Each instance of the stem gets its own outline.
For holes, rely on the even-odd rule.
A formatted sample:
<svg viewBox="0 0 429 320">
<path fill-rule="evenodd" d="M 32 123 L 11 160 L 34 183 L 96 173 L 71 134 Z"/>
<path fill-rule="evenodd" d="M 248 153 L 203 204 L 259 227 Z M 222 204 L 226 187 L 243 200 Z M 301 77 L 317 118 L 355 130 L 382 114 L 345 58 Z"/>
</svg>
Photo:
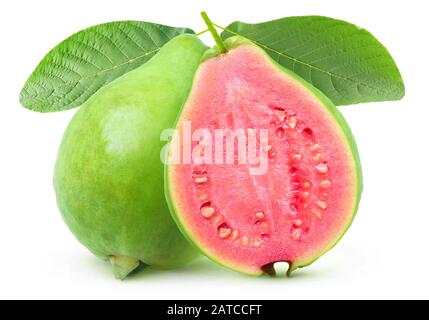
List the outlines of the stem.
<svg viewBox="0 0 429 320">
<path fill-rule="evenodd" d="M 219 35 L 214 26 L 214 25 L 206 13 L 207 12 L 202 12 L 201 15 L 205 22 L 208 27 L 208 29 L 212 35 L 221 53 L 223 53 L 227 52 L 227 48 L 226 48 L 224 43 L 222 39 Z"/>
<path fill-rule="evenodd" d="M 114 275 L 116 279 L 123 280 L 130 274 L 139 267 L 141 263 L 138 259 L 130 257 L 122 256 L 110 256 L 109 259 L 112 265 Z"/>
</svg>

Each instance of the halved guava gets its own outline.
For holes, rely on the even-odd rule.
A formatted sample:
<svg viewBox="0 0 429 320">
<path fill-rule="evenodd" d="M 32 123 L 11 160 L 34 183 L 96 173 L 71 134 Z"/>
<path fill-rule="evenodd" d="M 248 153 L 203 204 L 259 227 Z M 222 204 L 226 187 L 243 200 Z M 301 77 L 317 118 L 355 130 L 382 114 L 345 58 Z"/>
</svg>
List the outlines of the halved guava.
<svg viewBox="0 0 429 320">
<path fill-rule="evenodd" d="M 170 148 L 170 159 L 180 159 L 181 163 L 171 163 L 166 166 L 166 195 L 173 216 L 184 235 L 208 257 L 222 265 L 247 274 L 256 275 L 273 272 L 273 263 L 280 262 L 289 262 L 289 274 L 297 268 L 309 265 L 335 245 L 350 225 L 356 213 L 362 189 L 361 169 L 356 144 L 346 121 L 327 97 L 295 74 L 279 66 L 260 48 L 241 38 L 235 37 L 225 41 L 229 52 L 221 54 L 212 49 L 206 55 L 206 59 L 197 70 L 191 92 L 178 120 L 176 128 L 180 134 L 191 123 L 193 132 L 201 129 L 210 137 L 216 137 L 216 130 L 223 129 L 228 133 L 245 132 L 248 149 L 250 141 L 255 138 L 259 156 L 241 163 L 237 139 L 235 143 L 233 164 L 223 163 L 214 159 L 220 155 L 226 161 L 227 147 L 216 151 L 214 139 L 210 142 L 204 137 L 191 143 L 194 156 L 191 163 L 184 163 L 186 142 L 184 134 L 172 141 Z M 255 174 L 255 169 L 265 155 L 268 163 L 266 172 Z M 212 162 L 208 161 L 207 153 L 212 154 Z"/>
</svg>

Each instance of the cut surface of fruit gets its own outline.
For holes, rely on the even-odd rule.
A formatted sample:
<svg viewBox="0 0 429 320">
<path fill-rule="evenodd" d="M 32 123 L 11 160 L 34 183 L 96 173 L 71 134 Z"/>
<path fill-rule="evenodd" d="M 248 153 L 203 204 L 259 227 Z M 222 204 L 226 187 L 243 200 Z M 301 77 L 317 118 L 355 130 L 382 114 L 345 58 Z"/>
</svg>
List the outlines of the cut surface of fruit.
<svg viewBox="0 0 429 320">
<path fill-rule="evenodd" d="M 227 42 L 229 49 L 228 53 L 209 58 L 200 67 L 195 77 L 191 93 L 183 109 L 176 128 L 181 135 L 180 139 L 173 140 L 170 150 L 170 159 L 180 157 L 182 163 L 166 165 L 166 192 L 171 211 L 182 232 L 210 258 L 227 267 L 249 274 L 257 275 L 272 269 L 274 263 L 284 261 L 290 264 L 290 272 L 311 263 L 335 245 L 351 223 L 357 209 L 361 191 L 361 171 L 356 146 L 346 122 L 330 101 L 318 91 L 291 72 L 283 69 L 270 59 L 263 50 L 238 38 L 230 38 Z M 219 129 L 231 129 L 222 131 L 225 137 L 232 133 L 245 132 L 247 151 L 252 140 L 256 142 L 257 155 L 254 160 L 249 156 L 245 163 L 241 162 L 238 138 L 235 143 L 233 163 L 227 164 L 217 160 L 226 160 L 228 149 L 225 142 L 224 148 L 219 151 L 214 137 Z M 194 157 L 191 164 L 183 164 L 184 152 L 180 148 L 185 144 L 184 129 L 190 122 L 193 132 L 202 128 L 213 139 L 213 143 L 192 142 L 192 149 L 202 145 L 199 155 L 212 154 L 211 162 L 201 163 L 200 157 Z M 254 175 L 255 167 L 261 167 L 265 155 L 267 171 Z"/>
</svg>

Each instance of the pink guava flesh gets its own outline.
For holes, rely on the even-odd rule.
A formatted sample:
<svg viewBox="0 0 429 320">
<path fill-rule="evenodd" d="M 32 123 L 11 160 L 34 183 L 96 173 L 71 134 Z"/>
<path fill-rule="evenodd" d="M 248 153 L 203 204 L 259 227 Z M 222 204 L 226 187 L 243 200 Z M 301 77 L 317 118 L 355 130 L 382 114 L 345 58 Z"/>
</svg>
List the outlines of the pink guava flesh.
<svg viewBox="0 0 429 320">
<path fill-rule="evenodd" d="M 183 231 L 206 255 L 223 265 L 250 274 L 260 274 L 264 269 L 276 262 L 284 261 L 297 266 L 303 266 L 311 262 L 330 248 L 338 241 L 352 220 L 356 205 L 358 182 L 357 171 L 351 147 L 341 127 L 313 90 L 303 85 L 302 81 L 279 69 L 259 48 L 249 45 L 244 45 L 203 63 L 196 76 L 191 94 L 178 121 L 177 128 L 181 134 L 186 121 L 192 124 L 192 130 L 207 129 L 215 138 L 215 129 L 244 130 L 249 143 L 255 136 L 258 155 L 266 153 L 268 164 L 267 173 L 258 175 L 251 174 L 252 169 L 261 165 L 259 158 L 249 159 L 246 164 L 239 164 L 237 142 L 234 151 L 236 158 L 234 164 L 202 164 L 197 156 L 192 164 L 168 165 L 168 189 L 177 220 Z M 192 143 L 192 148 L 201 146 L 200 157 L 210 150 L 203 139 Z M 268 140 L 261 138 L 261 130 L 268 130 Z M 172 153 L 177 152 L 179 144 L 176 140 Z M 213 144 L 210 149 L 214 159 L 215 152 Z M 183 136 L 179 141 L 184 145 Z"/>
</svg>

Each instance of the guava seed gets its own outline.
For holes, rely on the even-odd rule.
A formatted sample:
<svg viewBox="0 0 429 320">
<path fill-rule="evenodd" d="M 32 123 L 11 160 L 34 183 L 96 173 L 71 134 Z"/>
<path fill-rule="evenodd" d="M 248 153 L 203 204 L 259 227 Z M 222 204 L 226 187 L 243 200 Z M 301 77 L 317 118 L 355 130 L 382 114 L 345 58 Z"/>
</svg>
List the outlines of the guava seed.
<svg viewBox="0 0 429 320">
<path fill-rule="evenodd" d="M 194 180 L 195 183 L 200 184 L 206 183 L 208 180 L 209 179 L 205 176 L 201 176 L 199 177 L 195 177 Z"/>
<path fill-rule="evenodd" d="M 253 157 L 249 158 L 249 164 L 252 165 L 257 165 L 261 162 L 260 161 L 259 157 Z"/>
<path fill-rule="evenodd" d="M 254 238 L 252 242 L 252 245 L 255 247 L 260 247 L 262 244 L 262 240 L 259 238 Z"/>
<path fill-rule="evenodd" d="M 294 221 L 293 219 L 293 224 L 295 227 L 299 227 L 302 226 L 303 222 L 303 221 L 299 219 L 295 219 Z"/>
<path fill-rule="evenodd" d="M 204 147 L 200 147 L 199 151 L 199 155 L 200 157 L 204 157 L 205 153 L 205 148 Z"/>
<path fill-rule="evenodd" d="M 304 181 L 302 184 L 302 188 L 306 189 L 310 188 L 311 184 L 309 181 Z"/>
<path fill-rule="evenodd" d="M 320 184 L 321 187 L 325 189 L 329 188 L 331 185 L 332 184 L 330 180 L 323 180 Z"/>
<path fill-rule="evenodd" d="M 319 154 L 315 154 L 317 155 L 313 156 L 312 160 L 315 162 L 319 162 L 321 159 L 321 155 Z"/>
<path fill-rule="evenodd" d="M 298 162 L 302 160 L 302 155 L 300 154 L 294 154 L 292 157 L 294 161 Z"/>
<path fill-rule="evenodd" d="M 208 200 L 209 196 L 206 192 L 202 192 L 198 194 L 198 198 L 202 201 Z"/>
<path fill-rule="evenodd" d="M 205 206 L 201 208 L 201 215 L 206 218 L 207 218 L 207 219 L 212 217 L 215 213 L 215 209 L 213 207 Z"/>
<path fill-rule="evenodd" d="M 203 147 L 205 147 L 209 146 L 209 144 L 206 140 L 202 139 L 203 140 L 200 140 L 198 144 Z"/>
<path fill-rule="evenodd" d="M 282 109 L 276 108 L 274 111 L 274 113 L 279 122 L 283 122 L 286 118 L 286 111 Z"/>
<path fill-rule="evenodd" d="M 261 220 L 265 218 L 265 216 L 264 212 L 260 211 L 261 212 L 257 212 L 255 215 L 258 220 Z"/>
<path fill-rule="evenodd" d="M 287 122 L 288 126 L 292 129 L 296 128 L 297 123 L 297 119 L 295 117 L 291 116 L 292 117 L 289 117 Z"/>
<path fill-rule="evenodd" d="M 322 174 L 326 174 L 327 173 L 329 169 L 327 165 L 325 163 L 321 163 L 317 165 L 316 168 L 317 171 Z"/>
<path fill-rule="evenodd" d="M 318 200 L 320 201 L 317 201 L 317 203 L 318 207 L 324 210 L 326 210 L 327 206 L 326 202 L 322 201 Z"/>
<path fill-rule="evenodd" d="M 320 146 L 319 144 L 315 144 L 313 145 L 309 148 L 311 152 L 314 152 L 320 150 Z"/>
<path fill-rule="evenodd" d="M 211 221 L 212 224 L 217 225 L 222 222 L 224 218 L 223 217 L 222 215 L 218 215 L 214 217 L 213 217 Z"/>
<path fill-rule="evenodd" d="M 266 147 L 265 145 L 264 151 L 267 152 L 271 151 L 273 147 L 271 145 L 267 145 Z"/>
<path fill-rule="evenodd" d="M 301 238 L 302 232 L 302 230 L 300 229 L 295 229 L 292 233 L 292 239 L 296 241 L 297 241 Z"/>
<path fill-rule="evenodd" d="M 241 239 L 241 244 L 244 246 L 248 246 L 249 242 L 249 238 L 247 236 L 243 236 Z"/>
<path fill-rule="evenodd" d="M 231 240 L 235 241 L 233 240 L 236 240 L 239 236 L 239 231 L 237 230 L 233 230 L 231 234 L 231 238 L 230 236 Z"/>
<path fill-rule="evenodd" d="M 225 227 L 221 227 L 220 229 L 219 227 L 218 233 L 219 237 L 223 239 L 225 239 L 229 237 L 231 235 L 232 231 L 230 228 Z"/>
<path fill-rule="evenodd" d="M 264 229 L 268 229 L 269 225 L 265 222 L 262 222 L 260 225 L 260 227 Z"/>
</svg>

